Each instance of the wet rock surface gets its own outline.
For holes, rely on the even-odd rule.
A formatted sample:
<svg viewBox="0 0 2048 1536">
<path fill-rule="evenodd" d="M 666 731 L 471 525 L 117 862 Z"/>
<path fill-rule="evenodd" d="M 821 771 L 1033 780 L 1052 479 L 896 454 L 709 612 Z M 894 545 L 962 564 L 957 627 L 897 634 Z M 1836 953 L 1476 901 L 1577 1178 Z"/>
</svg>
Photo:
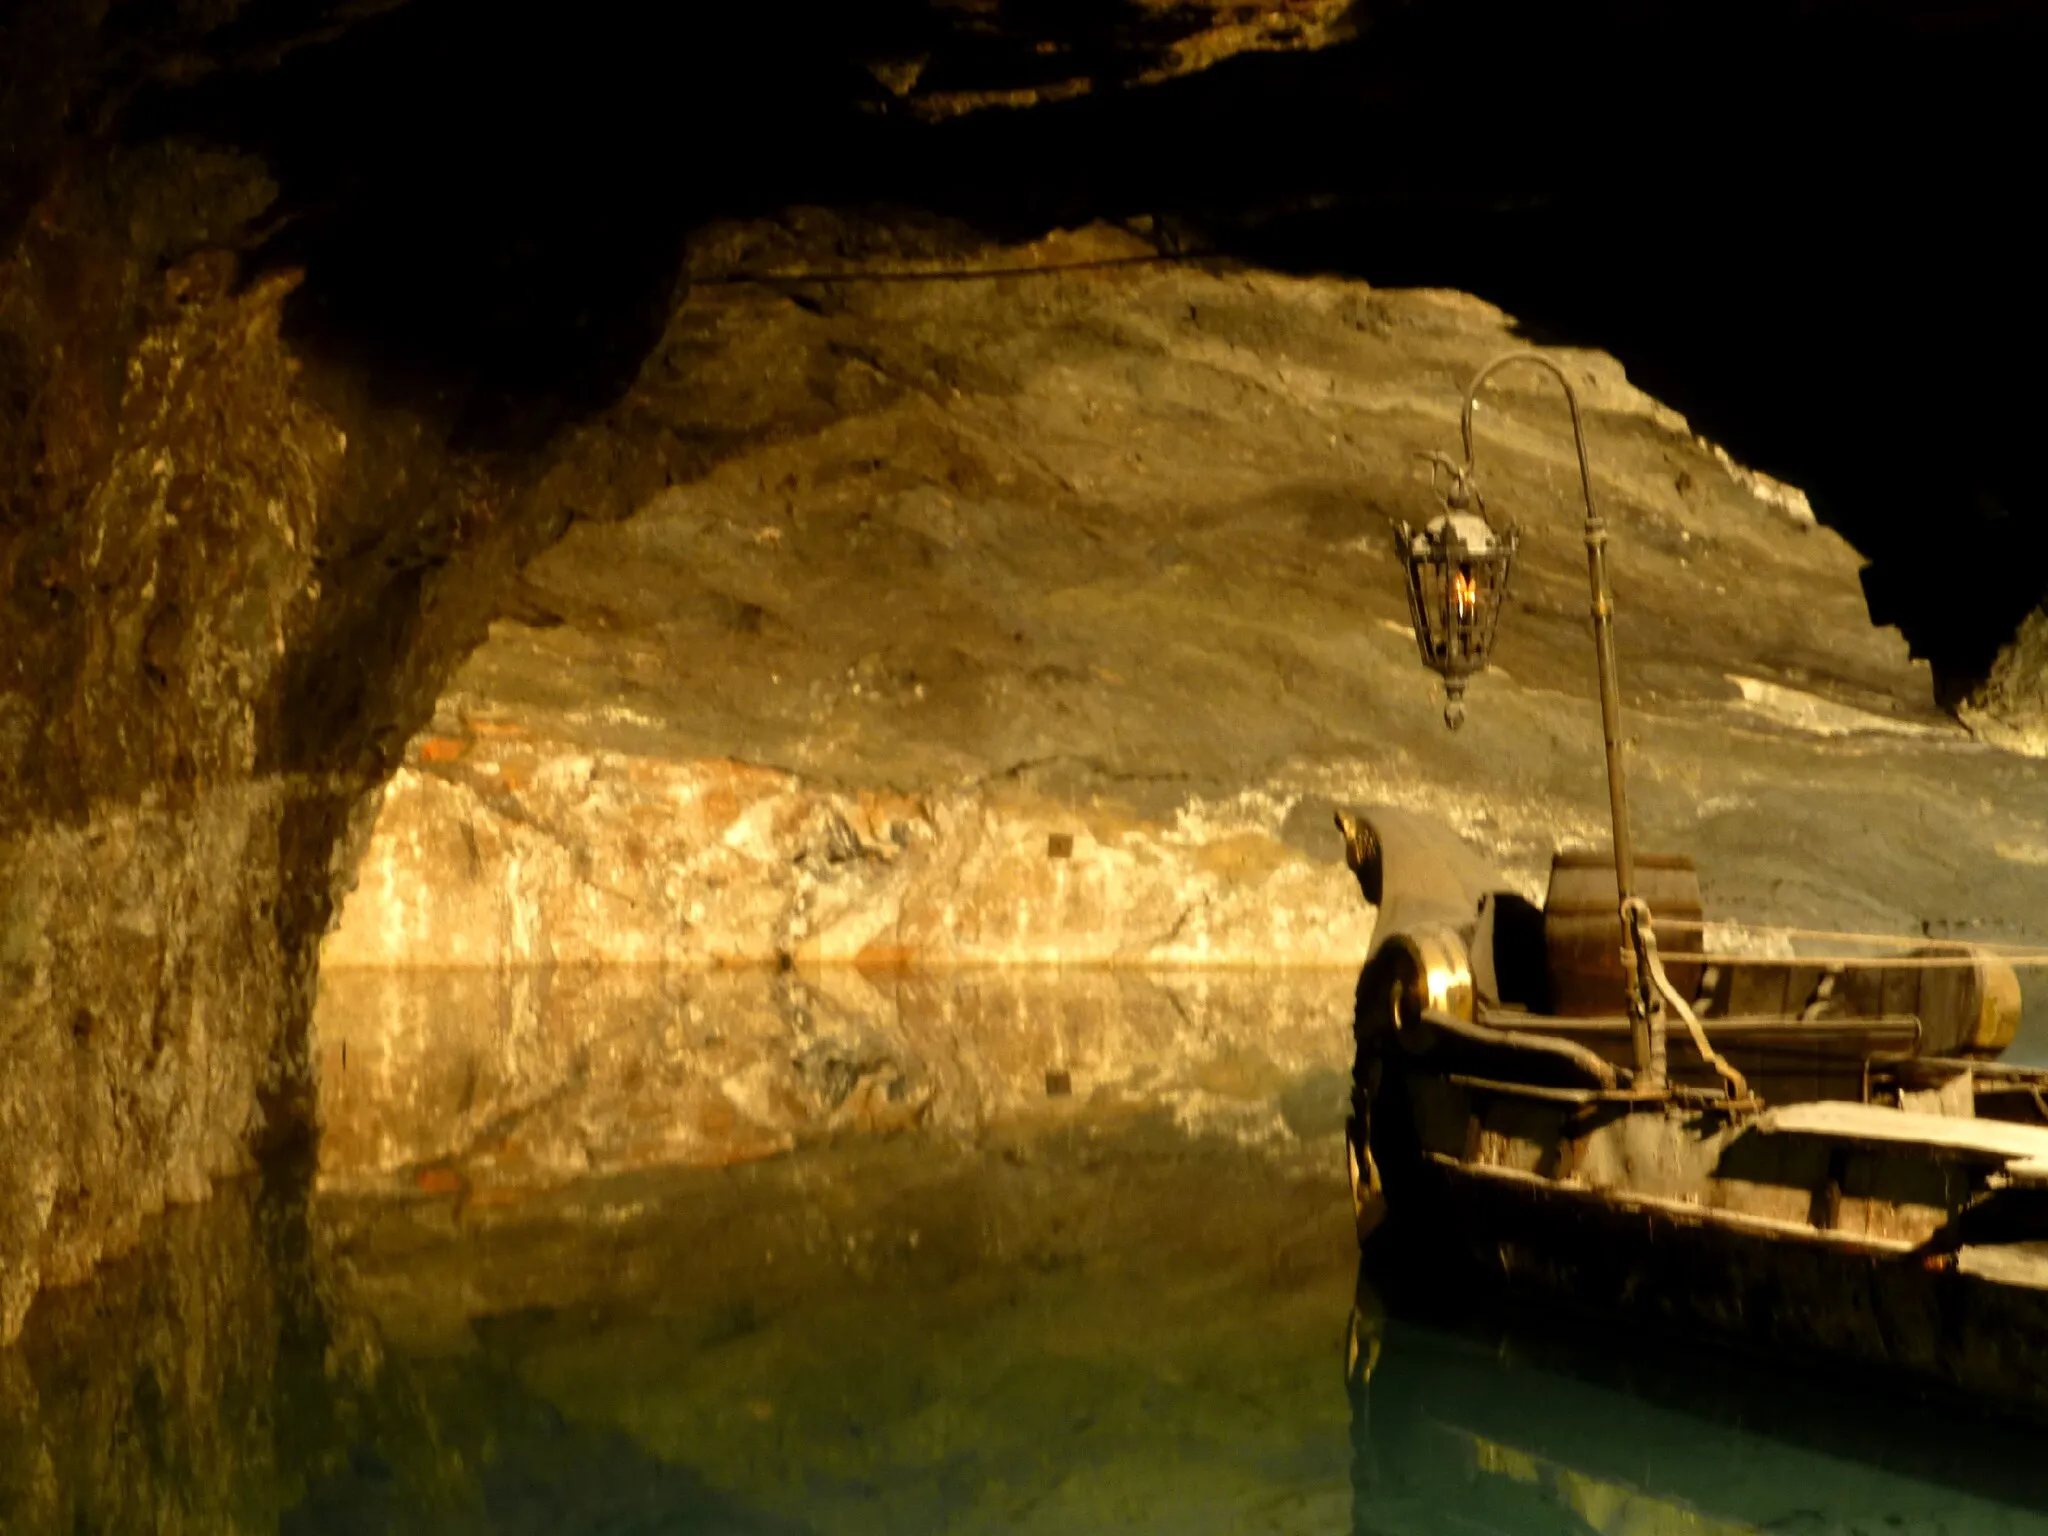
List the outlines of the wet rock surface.
<svg viewBox="0 0 2048 1536">
<path fill-rule="evenodd" d="M 0 1338 L 12 1335 L 39 1283 L 77 1280 L 104 1249 L 125 1246 L 146 1214 L 203 1194 L 211 1176 L 246 1169 L 252 1147 L 286 1134 L 311 1085 L 302 1037 L 318 927 L 277 920 L 325 882 L 327 848 L 310 829 L 344 814 L 362 785 L 274 772 L 274 710 L 289 686 L 291 653 L 318 624 L 314 549 L 336 493 L 345 434 L 303 396 L 279 330 L 288 281 L 236 288 L 232 259 L 190 250 L 267 200 L 259 169 L 221 156 L 144 156 L 50 204 L 0 273 L 0 368 L 27 416 L 0 446 L 9 512 L 0 557 L 10 597 L 0 621 L 0 1153 Z M 300 851 L 311 868 L 284 867 Z"/>
</svg>

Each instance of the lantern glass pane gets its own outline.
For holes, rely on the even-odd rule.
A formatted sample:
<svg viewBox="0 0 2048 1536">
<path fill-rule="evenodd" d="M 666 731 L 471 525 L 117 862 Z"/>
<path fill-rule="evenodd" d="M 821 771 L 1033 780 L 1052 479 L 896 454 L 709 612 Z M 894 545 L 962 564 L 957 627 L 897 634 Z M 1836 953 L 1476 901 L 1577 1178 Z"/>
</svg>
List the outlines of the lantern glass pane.
<svg viewBox="0 0 2048 1536">
<path fill-rule="evenodd" d="M 1422 662 L 1446 678 L 1464 678 L 1485 668 L 1491 650 L 1514 547 L 1513 536 L 1502 540 L 1483 520 L 1463 515 L 1439 518 L 1426 529 L 1403 540 L 1402 553 L 1407 570 L 1411 615 Z"/>
</svg>

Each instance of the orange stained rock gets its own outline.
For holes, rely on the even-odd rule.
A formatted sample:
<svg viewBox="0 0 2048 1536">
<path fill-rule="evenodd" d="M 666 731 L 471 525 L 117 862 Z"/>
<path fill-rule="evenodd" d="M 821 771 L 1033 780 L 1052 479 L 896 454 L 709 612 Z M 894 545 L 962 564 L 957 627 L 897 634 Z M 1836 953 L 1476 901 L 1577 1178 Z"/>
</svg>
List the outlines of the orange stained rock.
<svg viewBox="0 0 2048 1536">
<path fill-rule="evenodd" d="M 475 1190 L 470 1196 L 468 1204 L 474 1207 L 512 1207 L 524 1203 L 530 1195 L 530 1191 L 518 1185 L 493 1185 Z"/>
<path fill-rule="evenodd" d="M 437 1195 L 460 1193 L 464 1189 L 466 1181 L 458 1170 L 443 1165 L 420 1169 L 414 1176 L 414 1186 L 422 1193 Z"/>
<path fill-rule="evenodd" d="M 923 956 L 921 948 L 898 942 L 874 942 L 865 946 L 854 955 L 852 963 L 859 970 L 875 972 L 891 972 L 912 970 Z"/>
</svg>

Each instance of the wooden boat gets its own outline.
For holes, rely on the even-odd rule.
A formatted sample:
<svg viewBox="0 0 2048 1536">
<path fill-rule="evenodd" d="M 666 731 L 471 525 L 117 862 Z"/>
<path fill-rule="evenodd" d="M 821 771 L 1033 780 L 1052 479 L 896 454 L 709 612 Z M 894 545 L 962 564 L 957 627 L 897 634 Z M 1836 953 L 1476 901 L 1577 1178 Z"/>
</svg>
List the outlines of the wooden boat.
<svg viewBox="0 0 2048 1536">
<path fill-rule="evenodd" d="M 1361 1237 L 1390 1242 L 1520 1295 L 1740 1336 L 1774 1351 L 1862 1362 L 2008 1406 L 2048 1411 L 2048 1072 L 2000 1062 L 2018 1027 L 2021 997 L 2014 967 L 1988 948 L 1936 943 L 1874 958 L 1746 959 L 1703 952 L 1704 921 L 1659 917 L 1660 973 L 1687 1028 L 1672 1027 L 1663 1083 L 1645 1087 L 1623 1000 L 1627 983 L 1611 871 L 1603 898 L 1560 900 L 1598 861 L 1561 860 L 1542 909 L 1511 892 L 1447 831 L 1397 809 L 1338 815 L 1349 862 L 1380 919 L 1358 986 L 1350 1162 Z M 1637 859 L 1644 879 L 1665 878 L 1659 912 L 1698 908 L 1684 860 Z"/>
</svg>

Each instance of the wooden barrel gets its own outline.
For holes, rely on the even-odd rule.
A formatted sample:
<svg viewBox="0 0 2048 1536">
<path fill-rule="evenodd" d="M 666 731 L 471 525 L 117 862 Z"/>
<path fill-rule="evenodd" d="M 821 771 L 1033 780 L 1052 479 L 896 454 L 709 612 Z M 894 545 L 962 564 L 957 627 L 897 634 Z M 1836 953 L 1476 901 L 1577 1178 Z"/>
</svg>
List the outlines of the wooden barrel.
<svg viewBox="0 0 2048 1536">
<path fill-rule="evenodd" d="M 1886 965 L 1877 956 L 1844 970 L 1834 989 L 1833 1013 L 1844 1015 L 1911 1014 L 1920 1020 L 1922 1028 L 1917 1053 L 1924 1056 L 1997 1055 L 2013 1042 L 2021 1015 L 2022 991 L 2014 967 L 1999 955 L 1953 940 L 1917 947 L 1901 958 L 1909 961 L 1939 958 L 1953 963 L 1936 966 Z"/>
<path fill-rule="evenodd" d="M 1576 1017 L 1625 1015 L 1628 981 L 1620 956 L 1623 943 L 1617 885 L 1611 851 L 1578 850 L 1555 853 L 1544 910 L 1544 934 L 1552 1010 L 1558 1015 Z M 1648 903 L 1654 918 L 1699 923 L 1704 912 L 1695 862 L 1687 856 L 1638 853 L 1635 857 L 1636 893 Z M 1703 935 L 1697 927 L 1676 930 L 1659 926 L 1658 947 L 1673 985 L 1690 1001 L 1699 983 L 1700 965 L 1678 957 L 1702 952 Z"/>
</svg>

